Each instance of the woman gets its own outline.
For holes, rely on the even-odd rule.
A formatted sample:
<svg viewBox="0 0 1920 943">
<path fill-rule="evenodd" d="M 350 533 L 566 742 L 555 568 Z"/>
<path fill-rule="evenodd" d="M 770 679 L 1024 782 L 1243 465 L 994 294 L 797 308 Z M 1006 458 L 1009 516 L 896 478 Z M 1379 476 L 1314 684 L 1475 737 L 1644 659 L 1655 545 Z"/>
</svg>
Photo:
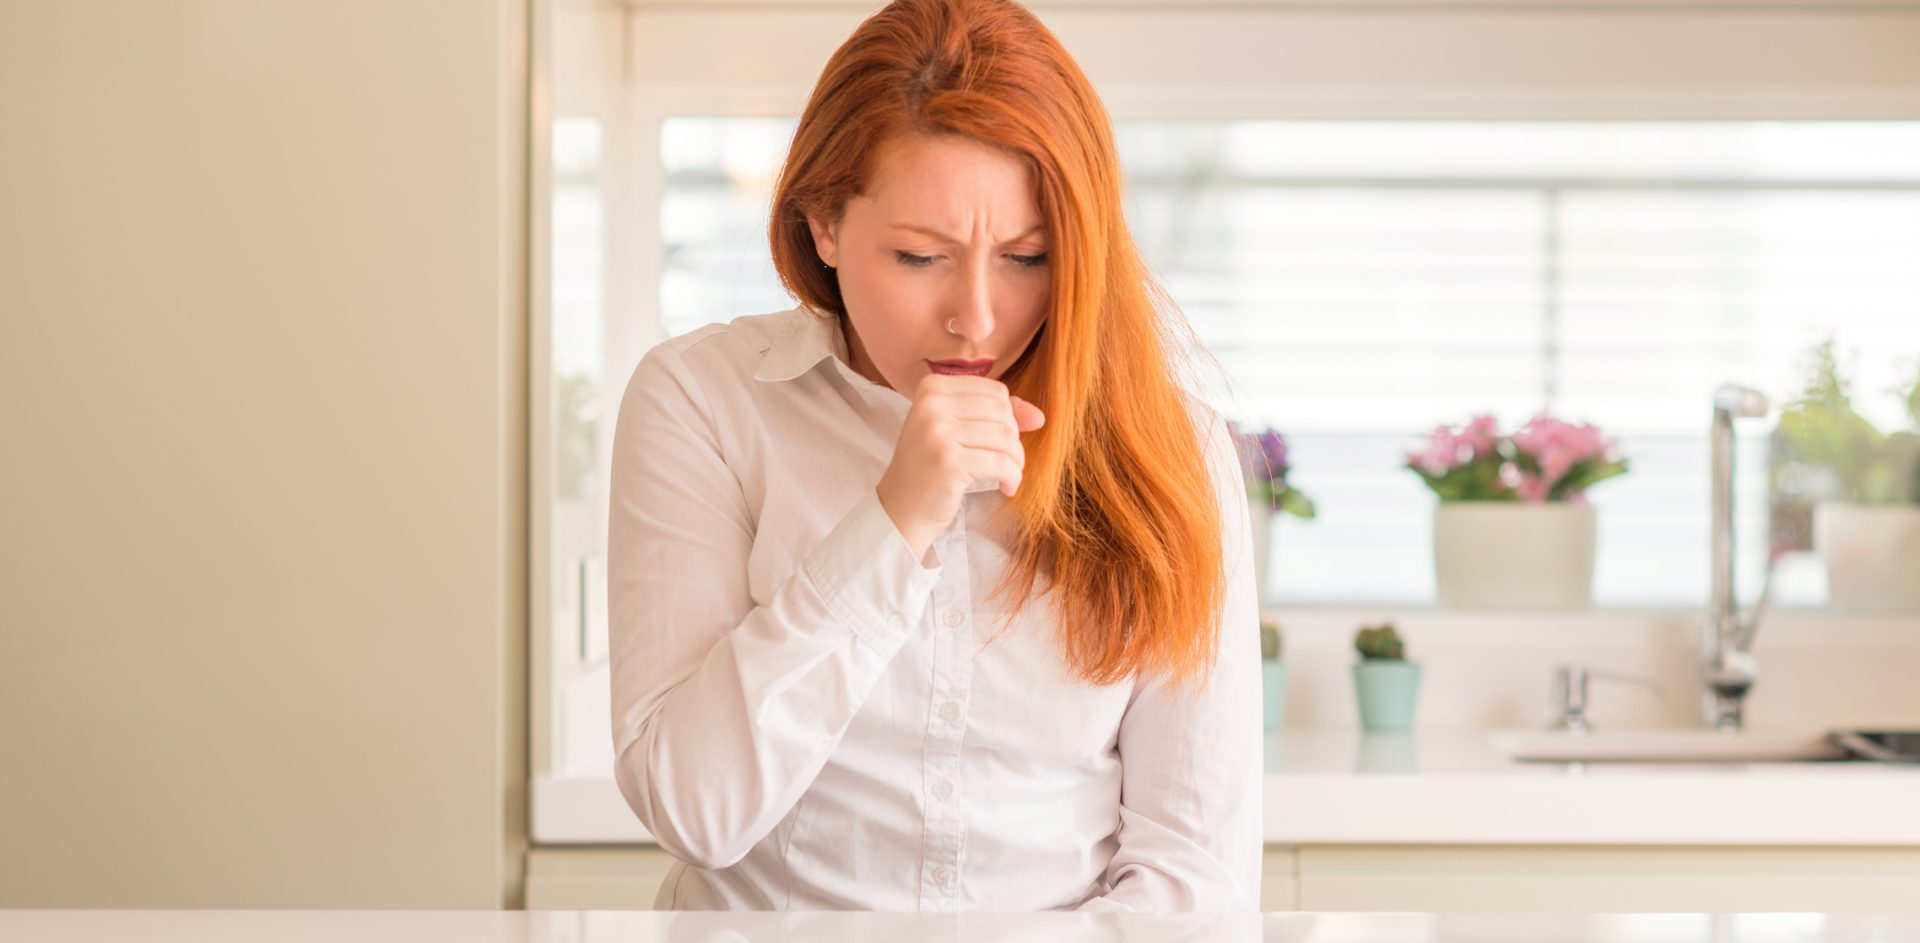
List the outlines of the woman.
<svg viewBox="0 0 1920 943">
<path fill-rule="evenodd" d="M 1243 484 L 1225 421 L 1177 384 L 1171 330 L 1183 324 L 1143 269 L 1122 219 L 1119 167 L 1102 103 L 1060 43 L 1025 9 L 1007 0 L 899 0 L 864 22 L 830 60 L 802 116 L 776 189 L 770 235 L 775 265 L 800 306 L 704 327 L 649 350 L 628 382 L 616 425 L 609 540 L 610 665 L 617 782 L 634 813 L 676 859 L 655 906 L 680 909 L 1087 910 L 1254 910 L 1258 899 L 1262 793 L 1258 631 Z"/>
</svg>

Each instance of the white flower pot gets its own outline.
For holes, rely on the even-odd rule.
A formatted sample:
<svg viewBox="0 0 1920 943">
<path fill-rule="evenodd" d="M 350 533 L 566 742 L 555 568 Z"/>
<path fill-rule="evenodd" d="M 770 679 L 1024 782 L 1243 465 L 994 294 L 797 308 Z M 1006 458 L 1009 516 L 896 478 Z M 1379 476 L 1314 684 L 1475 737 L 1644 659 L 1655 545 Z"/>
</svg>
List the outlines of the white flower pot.
<svg viewBox="0 0 1920 943">
<path fill-rule="evenodd" d="M 1258 605 L 1265 606 L 1270 602 L 1270 575 L 1271 546 L 1274 518 L 1278 515 L 1265 502 L 1250 497 L 1248 502 L 1253 544 L 1253 565 L 1256 574 L 1257 596 Z"/>
<path fill-rule="evenodd" d="M 1828 580 L 1830 610 L 1858 612 L 1897 612 L 1920 611 L 1920 505 L 1872 505 L 1821 501 L 1814 510 L 1814 546 L 1824 559 Z"/>
<path fill-rule="evenodd" d="M 1585 504 L 1504 502 L 1442 502 L 1436 507 L 1434 521 L 1434 563 L 1439 601 L 1444 606 L 1477 609 L 1579 609 L 1589 607 L 1597 531 L 1595 508 Z"/>
</svg>

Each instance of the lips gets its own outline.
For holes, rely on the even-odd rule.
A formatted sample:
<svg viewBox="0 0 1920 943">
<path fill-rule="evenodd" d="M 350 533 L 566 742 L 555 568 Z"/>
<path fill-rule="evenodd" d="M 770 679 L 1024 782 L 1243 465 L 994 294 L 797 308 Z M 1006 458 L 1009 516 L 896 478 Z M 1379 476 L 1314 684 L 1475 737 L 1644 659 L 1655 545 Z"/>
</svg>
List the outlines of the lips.
<svg viewBox="0 0 1920 943">
<path fill-rule="evenodd" d="M 961 375 L 988 376 L 995 360 L 989 358 L 977 360 L 958 360 L 926 361 L 932 372 L 944 375 Z"/>
</svg>

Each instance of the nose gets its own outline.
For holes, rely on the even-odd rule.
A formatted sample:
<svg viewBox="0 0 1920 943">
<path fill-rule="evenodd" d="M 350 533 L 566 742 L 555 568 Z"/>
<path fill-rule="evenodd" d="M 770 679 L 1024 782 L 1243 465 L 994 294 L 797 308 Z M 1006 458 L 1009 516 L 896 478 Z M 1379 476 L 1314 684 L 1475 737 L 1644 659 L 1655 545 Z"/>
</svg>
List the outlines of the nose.
<svg viewBox="0 0 1920 943">
<path fill-rule="evenodd" d="M 958 280 L 957 297 L 942 325 L 949 326 L 967 340 L 977 343 L 983 342 L 990 337 L 994 329 L 990 260 L 976 260 L 967 267 L 964 275 Z"/>
</svg>

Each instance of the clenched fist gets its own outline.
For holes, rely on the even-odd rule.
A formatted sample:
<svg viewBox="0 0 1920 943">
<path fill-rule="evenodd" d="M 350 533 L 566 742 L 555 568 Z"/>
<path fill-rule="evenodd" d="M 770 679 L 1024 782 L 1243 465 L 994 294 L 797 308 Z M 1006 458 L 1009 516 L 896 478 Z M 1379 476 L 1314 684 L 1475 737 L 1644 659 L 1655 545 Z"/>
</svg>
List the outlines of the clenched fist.
<svg viewBox="0 0 1920 943">
<path fill-rule="evenodd" d="M 881 503 L 918 558 L 923 558 L 933 539 L 953 522 L 972 483 L 996 478 L 1004 495 L 1013 496 L 1022 478 L 1025 456 L 1019 434 L 1042 427 L 1045 417 L 1039 408 L 1011 393 L 1005 384 L 995 379 L 966 375 L 926 374 L 919 383 L 892 458 L 876 489 Z"/>
</svg>

